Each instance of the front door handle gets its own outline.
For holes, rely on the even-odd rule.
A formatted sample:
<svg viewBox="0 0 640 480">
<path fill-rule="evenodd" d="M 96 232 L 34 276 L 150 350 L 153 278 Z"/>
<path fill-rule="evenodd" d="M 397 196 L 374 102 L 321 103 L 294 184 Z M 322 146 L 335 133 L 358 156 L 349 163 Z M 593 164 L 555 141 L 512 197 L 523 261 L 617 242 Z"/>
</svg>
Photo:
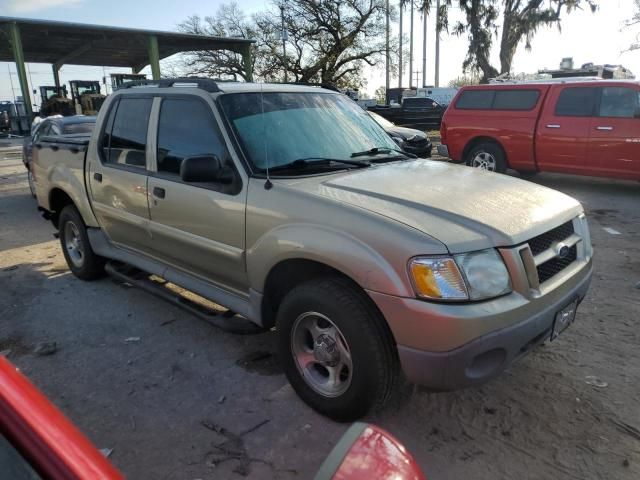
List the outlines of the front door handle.
<svg viewBox="0 0 640 480">
<path fill-rule="evenodd" d="M 612 131 L 613 129 L 613 127 L 611 126 L 597 126 L 596 129 L 602 131 Z"/>
<path fill-rule="evenodd" d="M 155 187 L 153 189 L 153 195 L 158 198 L 163 199 L 165 198 L 166 194 L 165 188 Z"/>
<path fill-rule="evenodd" d="M 547 123 L 546 128 L 559 129 L 560 127 L 560 125 L 558 124 L 548 124 Z"/>
<path fill-rule="evenodd" d="M 93 177 L 96 181 L 101 183 L 102 181 L 102 174 L 100 173 L 94 173 Z"/>
</svg>

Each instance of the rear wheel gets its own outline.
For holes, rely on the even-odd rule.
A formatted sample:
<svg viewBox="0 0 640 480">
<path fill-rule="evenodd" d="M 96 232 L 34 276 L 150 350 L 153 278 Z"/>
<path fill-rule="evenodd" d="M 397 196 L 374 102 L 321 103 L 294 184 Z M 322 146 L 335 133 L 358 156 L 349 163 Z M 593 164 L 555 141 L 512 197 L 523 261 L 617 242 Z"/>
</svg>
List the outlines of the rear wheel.
<svg viewBox="0 0 640 480">
<path fill-rule="evenodd" d="M 287 294 L 283 300 L 278 311 L 277 323 L 279 354 L 286 375 L 293 388 L 306 403 L 319 412 L 339 421 L 351 421 L 386 403 L 398 379 L 398 363 L 393 341 L 384 324 L 384 319 L 357 287 L 347 280 L 336 276 L 313 280 L 300 285 Z"/>
<path fill-rule="evenodd" d="M 472 148 L 468 153 L 466 161 L 467 165 L 472 167 L 495 172 L 501 173 L 505 173 L 507 168 L 505 156 L 501 148 L 497 144 L 486 142 L 488 143 L 482 143 Z"/>
<path fill-rule="evenodd" d="M 84 280 L 92 280 L 105 276 L 104 266 L 105 259 L 95 254 L 92 249 L 86 231 L 86 227 L 76 207 L 72 205 L 67 205 L 60 214 L 58 223 L 59 229 L 59 236 L 64 256 L 70 269 L 75 276 Z"/>
</svg>

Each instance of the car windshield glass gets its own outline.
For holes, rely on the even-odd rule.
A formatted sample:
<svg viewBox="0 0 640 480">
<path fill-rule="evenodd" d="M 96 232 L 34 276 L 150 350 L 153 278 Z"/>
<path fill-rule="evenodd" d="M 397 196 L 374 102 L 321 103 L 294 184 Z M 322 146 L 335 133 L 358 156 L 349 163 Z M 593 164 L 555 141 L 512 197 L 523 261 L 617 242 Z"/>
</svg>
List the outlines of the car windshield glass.
<svg viewBox="0 0 640 480">
<path fill-rule="evenodd" d="M 267 169 L 289 164 L 300 158 L 326 158 L 349 160 L 353 152 L 369 150 L 375 147 L 395 150 L 397 146 L 381 127 L 357 104 L 345 96 L 333 93 L 313 92 L 255 92 L 223 95 L 220 100 L 223 110 L 235 129 L 249 161 L 256 172 L 263 172 Z"/>
<path fill-rule="evenodd" d="M 74 134 L 91 133 L 96 123 L 90 122 L 86 123 L 74 123 L 68 124 L 63 127 L 63 134 Z"/>
</svg>

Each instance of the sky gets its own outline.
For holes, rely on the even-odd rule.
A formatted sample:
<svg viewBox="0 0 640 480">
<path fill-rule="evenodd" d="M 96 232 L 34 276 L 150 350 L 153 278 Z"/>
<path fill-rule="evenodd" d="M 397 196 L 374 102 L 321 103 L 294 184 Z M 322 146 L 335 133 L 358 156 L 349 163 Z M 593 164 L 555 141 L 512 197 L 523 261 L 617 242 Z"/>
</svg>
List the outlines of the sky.
<svg viewBox="0 0 640 480">
<path fill-rule="evenodd" d="M 622 64 L 640 77 L 640 50 L 624 52 L 640 33 L 640 26 L 624 29 L 624 22 L 633 15 L 633 0 L 599 0 L 600 8 L 594 15 L 588 10 L 578 11 L 564 17 L 561 31 L 556 27 L 540 28 L 532 43 L 532 50 L 527 52 L 522 44 L 515 55 L 513 69 L 515 73 L 533 73 L 542 68 L 557 68 L 562 57 L 573 57 L 576 67 L 588 62 L 598 63 Z M 0 15 L 163 30 L 175 30 L 178 23 L 193 14 L 204 16 L 213 14 L 225 0 L 182 0 L 178 1 L 155 0 L 0 0 Z M 462 74 L 462 65 L 467 49 L 467 39 L 442 32 L 440 44 L 440 85 L 445 86 L 451 80 Z M 71 79 L 88 80 L 101 80 L 105 74 L 121 72 L 128 73 L 128 69 L 88 67 L 66 65 L 61 68 L 61 81 L 66 82 Z M 0 100 L 12 99 L 20 93 L 14 64 L 0 62 Z M 434 81 L 435 15 L 428 18 L 426 83 L 432 85 Z M 28 74 L 32 88 L 53 83 L 50 66 L 45 64 L 28 64 Z M 414 16 L 414 72 L 422 69 L 422 19 L 416 12 Z M 367 69 L 365 73 L 367 84 L 365 96 L 372 96 L 375 89 L 385 83 L 384 66 Z M 264 9 L 269 2 L 262 0 L 238 0 L 239 4 L 247 14 Z M 455 8 L 449 21 L 453 25 L 461 15 Z M 404 31 L 409 33 L 409 15 L 407 11 L 404 17 Z M 494 66 L 498 65 L 498 50 L 494 48 L 492 58 Z M 409 86 L 408 65 L 404 74 L 403 86 Z M 398 79 L 392 79 L 391 86 L 398 86 Z M 422 72 L 418 72 L 419 82 L 422 83 Z M 397 34 L 397 24 L 392 34 Z M 149 73 L 148 67 L 142 73 Z M 34 104 L 40 104 L 36 97 Z"/>
</svg>

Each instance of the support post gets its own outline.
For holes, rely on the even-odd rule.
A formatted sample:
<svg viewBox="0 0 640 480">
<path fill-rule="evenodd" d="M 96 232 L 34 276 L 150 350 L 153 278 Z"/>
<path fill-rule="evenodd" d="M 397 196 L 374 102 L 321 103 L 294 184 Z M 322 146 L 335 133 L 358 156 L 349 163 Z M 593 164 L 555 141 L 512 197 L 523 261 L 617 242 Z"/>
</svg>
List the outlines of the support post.
<svg viewBox="0 0 640 480">
<path fill-rule="evenodd" d="M 52 66 L 52 70 L 54 81 L 55 86 L 58 88 L 60 87 L 59 70 L 57 65 L 53 64 Z"/>
<path fill-rule="evenodd" d="M 248 44 L 243 47 L 241 54 L 246 77 L 245 77 L 247 82 L 253 82 L 253 61 L 251 53 L 251 46 L 252 45 Z"/>
<path fill-rule="evenodd" d="M 160 80 L 160 75 L 159 52 L 157 36 L 151 34 L 148 38 L 148 51 L 149 61 L 152 72 L 152 76 L 153 80 Z"/>
<path fill-rule="evenodd" d="M 435 72 L 434 83 L 435 87 L 439 87 L 440 48 L 440 0 L 437 0 L 436 9 L 437 14 L 436 17 L 436 29 L 435 52 Z"/>
<path fill-rule="evenodd" d="M 390 79 L 390 9 L 389 0 L 386 0 L 385 5 L 385 15 L 386 19 L 385 23 L 386 27 L 385 40 L 385 88 L 386 104 L 390 103 L 389 99 Z"/>
<path fill-rule="evenodd" d="M 13 55 L 16 66 L 24 104 L 26 113 L 29 115 L 30 119 L 33 111 L 32 109 L 31 98 L 25 67 L 24 55 L 22 47 L 21 38 L 19 28 L 16 23 L 11 23 L 8 25 Z"/>
</svg>

